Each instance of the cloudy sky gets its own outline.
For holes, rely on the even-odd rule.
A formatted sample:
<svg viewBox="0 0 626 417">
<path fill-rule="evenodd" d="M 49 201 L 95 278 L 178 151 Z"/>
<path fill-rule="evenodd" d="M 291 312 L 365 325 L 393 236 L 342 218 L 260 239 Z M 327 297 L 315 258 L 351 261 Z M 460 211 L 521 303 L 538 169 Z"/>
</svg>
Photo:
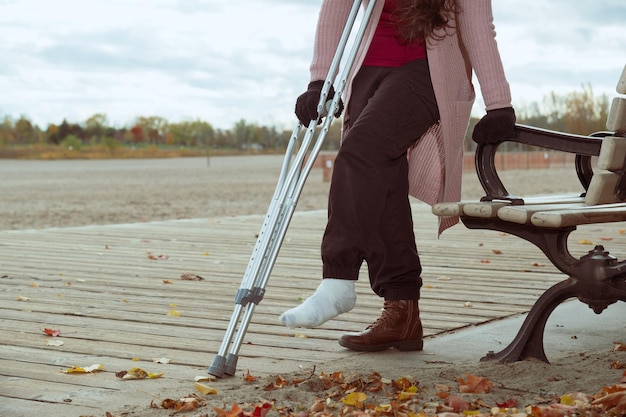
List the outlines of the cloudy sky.
<svg viewBox="0 0 626 417">
<path fill-rule="evenodd" d="M 23 115 L 42 127 L 63 121 L 81 123 L 96 113 L 106 113 L 110 125 L 127 126 L 138 116 L 161 116 L 173 122 L 200 118 L 219 128 L 228 129 L 237 121 L 291 128 L 294 122 L 293 104 L 308 82 L 308 68 L 320 0 L 0 0 L 0 118 Z M 493 6 L 499 44 L 516 105 L 541 101 L 549 92 L 569 93 L 590 83 L 595 93 L 614 96 L 617 80 L 626 62 L 626 0 L 493 0 Z M 483 103 L 478 99 L 474 114 L 481 115 Z"/>
</svg>

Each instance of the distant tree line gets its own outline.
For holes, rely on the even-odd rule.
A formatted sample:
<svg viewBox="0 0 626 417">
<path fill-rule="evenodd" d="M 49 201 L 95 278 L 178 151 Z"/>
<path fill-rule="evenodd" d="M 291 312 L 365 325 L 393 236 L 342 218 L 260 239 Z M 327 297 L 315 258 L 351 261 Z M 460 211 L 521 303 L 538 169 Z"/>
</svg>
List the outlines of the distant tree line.
<svg viewBox="0 0 626 417">
<path fill-rule="evenodd" d="M 66 120 L 41 128 L 32 122 L 24 115 L 15 120 L 9 116 L 4 116 L 0 129 L 0 146 L 43 144 L 70 147 L 77 149 L 83 146 L 95 145 L 116 146 L 163 146 L 220 149 L 239 151 L 261 150 L 283 152 L 292 132 L 274 127 L 260 126 L 240 120 L 230 129 L 215 129 L 208 121 L 194 120 L 173 123 L 160 116 L 139 117 L 128 127 L 110 127 L 106 114 L 95 114 L 82 123 L 71 123 Z M 540 103 L 536 102 L 516 108 L 517 119 L 518 123 L 565 132 L 585 135 L 598 131 L 604 130 L 609 108 L 609 99 L 607 95 L 595 96 L 590 85 L 585 85 L 581 90 L 562 95 L 553 92 Z M 340 144 L 341 126 L 340 121 L 336 121 L 328 132 L 324 146 L 324 150 L 337 150 Z M 478 118 L 472 118 L 466 141 L 466 150 L 472 150 L 471 131 Z"/>
</svg>

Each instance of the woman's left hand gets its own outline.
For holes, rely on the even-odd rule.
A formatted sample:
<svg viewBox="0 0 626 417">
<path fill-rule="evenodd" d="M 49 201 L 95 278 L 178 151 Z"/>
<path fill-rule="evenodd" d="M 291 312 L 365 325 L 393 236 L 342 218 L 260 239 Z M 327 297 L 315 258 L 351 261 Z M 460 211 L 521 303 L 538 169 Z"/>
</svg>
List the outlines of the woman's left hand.
<svg viewBox="0 0 626 417">
<path fill-rule="evenodd" d="M 498 109 L 489 110 L 485 116 L 477 123 L 473 130 L 472 139 L 477 143 L 481 144 L 497 143 L 509 138 L 515 137 L 515 129 L 516 117 L 514 109 L 511 107 Z"/>
</svg>

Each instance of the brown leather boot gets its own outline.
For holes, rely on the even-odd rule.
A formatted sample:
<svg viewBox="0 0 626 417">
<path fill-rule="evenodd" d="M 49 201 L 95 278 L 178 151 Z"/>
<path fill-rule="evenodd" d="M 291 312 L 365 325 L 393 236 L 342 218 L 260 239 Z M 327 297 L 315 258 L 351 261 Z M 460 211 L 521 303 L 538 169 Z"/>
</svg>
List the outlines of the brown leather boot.
<svg viewBox="0 0 626 417">
<path fill-rule="evenodd" d="M 363 332 L 356 334 L 347 334 L 342 336 L 339 341 L 340 345 L 349 349 L 357 351 L 381 351 L 392 347 L 402 351 L 418 351 L 423 349 L 423 330 L 419 314 L 418 300 L 401 300 L 399 301 L 385 301 L 381 316 L 373 323 L 368 326 Z"/>
</svg>

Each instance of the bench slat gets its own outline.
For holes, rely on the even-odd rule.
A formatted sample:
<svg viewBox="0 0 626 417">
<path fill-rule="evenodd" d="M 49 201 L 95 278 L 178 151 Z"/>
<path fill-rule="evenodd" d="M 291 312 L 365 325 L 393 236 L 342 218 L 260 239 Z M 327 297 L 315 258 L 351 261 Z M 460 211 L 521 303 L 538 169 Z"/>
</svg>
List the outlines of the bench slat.
<svg viewBox="0 0 626 417">
<path fill-rule="evenodd" d="M 575 208 L 538 212 L 532 215 L 530 221 L 535 226 L 552 228 L 565 227 L 586 224 L 614 222 L 626 221 L 626 203 L 619 203 L 615 204 L 611 204 L 591 206 L 585 206 L 582 208 Z"/>
<path fill-rule="evenodd" d="M 440 217 L 466 215 L 466 216 L 487 218 L 492 217 L 496 217 L 498 209 L 510 205 L 509 201 L 496 200 L 482 202 L 470 201 L 452 202 L 438 203 L 432 206 L 432 213 Z M 582 203 L 585 199 L 577 194 L 558 194 L 556 195 L 540 195 L 524 198 L 525 205 L 542 204 L 561 204 Z"/>
<path fill-rule="evenodd" d="M 551 211 L 585 207 L 585 203 L 581 201 L 581 202 L 562 204 L 546 204 L 524 205 L 503 207 L 502 209 L 498 210 L 497 215 L 500 219 L 511 222 L 521 224 L 527 224 L 531 222 L 531 216 L 539 212 L 547 212 Z"/>
</svg>

